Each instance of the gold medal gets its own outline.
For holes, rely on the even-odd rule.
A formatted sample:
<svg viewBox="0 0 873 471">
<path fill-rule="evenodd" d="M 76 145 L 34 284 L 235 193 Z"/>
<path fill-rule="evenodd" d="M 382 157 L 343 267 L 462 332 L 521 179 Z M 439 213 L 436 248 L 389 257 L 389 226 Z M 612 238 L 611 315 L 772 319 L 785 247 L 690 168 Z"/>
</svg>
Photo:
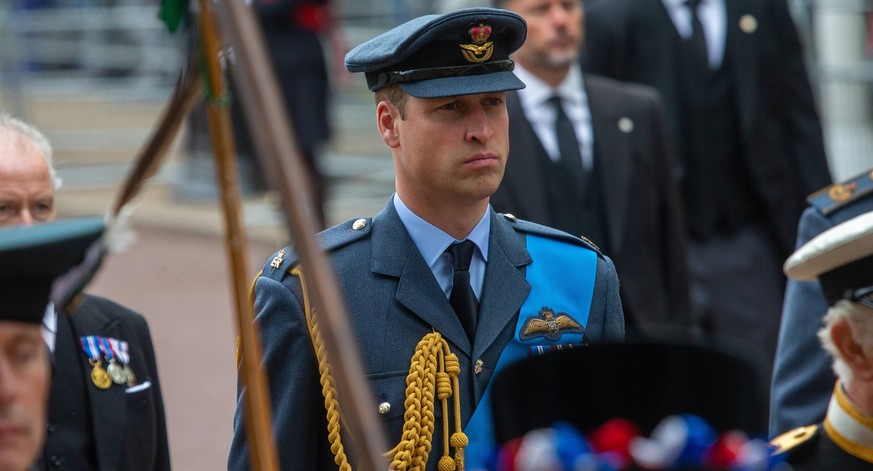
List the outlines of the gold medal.
<svg viewBox="0 0 873 471">
<path fill-rule="evenodd" d="M 127 383 L 128 377 L 123 368 L 119 363 L 111 359 L 106 369 L 109 376 L 115 384 L 122 385 Z"/>
<path fill-rule="evenodd" d="M 96 361 L 90 360 L 90 362 L 93 367 L 91 374 L 91 379 L 94 385 L 100 389 L 107 389 L 111 386 L 112 382 L 106 370 L 101 367 L 101 361 L 99 360 Z"/>
</svg>

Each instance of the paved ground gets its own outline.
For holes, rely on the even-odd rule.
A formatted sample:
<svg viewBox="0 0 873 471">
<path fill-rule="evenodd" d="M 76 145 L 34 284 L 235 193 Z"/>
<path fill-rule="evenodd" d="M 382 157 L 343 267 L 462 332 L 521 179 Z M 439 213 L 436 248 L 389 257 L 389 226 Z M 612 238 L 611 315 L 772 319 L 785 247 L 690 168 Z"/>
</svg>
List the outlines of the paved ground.
<svg viewBox="0 0 873 471">
<path fill-rule="evenodd" d="M 215 199 L 195 201 L 177 198 L 180 189 L 189 184 L 184 138 L 180 138 L 165 168 L 152 180 L 137 201 L 131 220 L 139 240 L 126 252 L 110 256 L 88 291 L 106 296 L 145 315 L 152 331 L 166 407 L 174 470 L 223 470 L 231 437 L 236 385 L 234 358 L 236 331 L 229 286 L 230 278 L 223 236 L 223 220 Z M 44 131 L 53 142 L 59 173 L 65 182 L 57 197 L 60 217 L 104 214 L 138 150 L 144 143 L 162 108 L 162 93 L 130 94 L 125 90 L 105 89 L 95 92 L 86 85 L 69 84 L 67 90 L 37 85 L 26 89 L 27 94 L 13 98 L 22 104 L 25 117 Z M 371 97 L 364 94 L 359 102 L 352 98 L 336 106 L 336 136 L 322 164 L 333 185 L 326 210 L 330 224 L 356 216 L 370 216 L 383 207 L 393 189 L 393 174 L 389 154 L 375 134 Z M 254 275 L 268 257 L 288 240 L 287 231 L 281 226 L 274 198 L 270 195 L 247 199 L 243 206 L 248 236 L 250 276 Z M 12 99 L 0 94 L 0 109 L 9 109 Z"/>
</svg>

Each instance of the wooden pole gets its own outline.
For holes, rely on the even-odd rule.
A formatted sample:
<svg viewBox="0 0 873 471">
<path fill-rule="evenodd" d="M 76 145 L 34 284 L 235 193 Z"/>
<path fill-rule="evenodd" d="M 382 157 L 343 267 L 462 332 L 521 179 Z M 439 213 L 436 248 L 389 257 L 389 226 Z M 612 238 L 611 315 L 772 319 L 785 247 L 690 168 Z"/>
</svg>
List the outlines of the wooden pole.
<svg viewBox="0 0 873 471">
<path fill-rule="evenodd" d="M 232 127 L 229 112 L 229 102 L 219 59 L 220 41 L 211 6 L 207 0 L 199 0 L 201 45 L 204 54 L 210 93 L 207 97 L 207 114 L 213 151 L 217 172 L 216 176 L 225 223 L 227 249 L 231 267 L 232 285 L 242 358 L 240 376 L 245 387 L 244 404 L 246 421 L 245 426 L 251 466 L 253 470 L 275 471 L 279 469 L 278 457 L 272 437 L 271 409 L 268 385 L 261 364 L 262 355 L 260 339 L 247 293 L 250 279 L 247 269 L 246 238 L 241 218 L 240 197 Z"/>
<path fill-rule="evenodd" d="M 381 454 L 388 450 L 384 430 L 376 414 L 376 402 L 363 376 L 363 368 L 356 341 L 350 329 L 344 299 L 331 269 L 329 261 L 314 237 L 317 227 L 308 191 L 307 172 L 304 166 L 272 65 L 268 59 L 262 34 L 254 16 L 243 1 L 236 0 L 212 0 L 223 36 L 234 48 L 234 78 L 248 122 L 258 124 L 251 127 L 261 163 L 271 177 L 281 197 L 286 224 L 290 230 L 303 266 L 312 282 L 315 312 L 321 327 L 329 361 L 333 369 L 344 416 L 344 425 L 351 434 L 354 455 L 358 460 L 361 468 L 370 470 L 387 469 L 389 463 Z"/>
</svg>

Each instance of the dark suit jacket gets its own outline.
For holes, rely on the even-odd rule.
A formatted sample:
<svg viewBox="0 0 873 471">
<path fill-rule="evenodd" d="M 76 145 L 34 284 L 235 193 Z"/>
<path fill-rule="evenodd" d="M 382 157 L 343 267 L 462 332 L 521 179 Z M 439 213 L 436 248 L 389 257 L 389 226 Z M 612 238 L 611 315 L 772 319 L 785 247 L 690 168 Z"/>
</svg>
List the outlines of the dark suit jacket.
<svg viewBox="0 0 873 471">
<path fill-rule="evenodd" d="M 368 380 L 375 395 L 373 407 L 388 401 L 391 410 L 382 416 L 391 447 L 399 441 L 403 419 L 406 379 L 416 345 L 427 333 L 440 332 L 458 357 L 462 423 L 466 424 L 490 381 L 497 359 L 514 332 L 520 307 L 531 289 L 525 278 L 525 267 L 533 262 L 525 244 L 527 232 L 588 247 L 582 240 L 558 231 L 523 221 L 512 222 L 492 211 L 489 254 L 474 345 L 470 342 L 441 288 L 390 203 L 361 230 L 352 230 L 352 220 L 321 233 L 322 242 L 330 252 L 335 272 L 348 304 L 351 327 L 358 341 Z M 275 439 L 282 469 L 336 469 L 328 444 L 324 405 L 317 366 L 301 306 L 303 297 L 296 278 L 287 273 L 297 261 L 289 254 L 278 269 L 267 264 L 255 285 L 255 310 L 261 328 L 264 351 L 263 361 L 270 384 Z M 624 328 L 616 275 L 611 260 L 599 255 L 594 290 L 586 333 L 592 342 L 623 339 Z M 249 469 L 242 401 L 239 397 L 228 467 L 231 471 Z M 441 413 L 439 406 L 428 469 L 435 469 L 443 447 Z M 475 376 L 472 371 L 476 359 L 482 359 L 484 370 Z"/>
<path fill-rule="evenodd" d="M 797 221 L 804 208 L 806 195 L 830 183 L 820 124 L 804 66 L 801 46 L 785 0 L 726 0 L 727 31 L 724 60 L 729 62 L 738 110 L 738 125 L 745 164 L 760 199 L 764 204 L 770 228 L 782 254 L 786 256 L 793 250 Z M 586 8 L 585 24 L 586 40 L 582 61 L 584 70 L 622 80 L 651 85 L 658 89 L 664 101 L 667 114 L 667 125 L 678 155 L 683 155 L 682 149 L 680 97 L 676 75 L 679 36 L 661 0 L 601 0 Z"/>
<path fill-rule="evenodd" d="M 104 471 L 129 470 L 171 470 L 163 403 L 153 347 L 148 326 L 143 316 L 103 298 L 86 295 L 83 304 L 77 308 L 71 318 L 72 329 L 76 338 L 93 335 L 114 338 L 128 342 L 131 367 L 139 385 L 149 380 L 151 387 L 128 394 L 126 386 L 113 384 L 109 389 L 101 390 L 92 384 L 89 378 L 86 382 L 86 394 L 94 432 L 93 438 L 99 469 Z M 65 354 L 76 355 L 82 363 L 82 371 L 92 371 L 87 356 L 80 345 L 74 352 L 55 352 L 55 355 Z M 56 372 L 52 381 L 64 381 L 64 373 L 81 374 L 80 370 L 69 372 Z"/>
<path fill-rule="evenodd" d="M 591 114 L 594 139 L 594 155 L 600 170 L 602 194 L 609 239 L 604 251 L 614 260 L 621 282 L 621 293 L 628 324 L 634 323 L 641 327 L 668 326 L 689 327 L 691 323 L 684 225 L 674 174 L 674 163 L 663 122 L 663 111 L 656 92 L 652 88 L 618 82 L 586 73 L 584 80 Z M 524 114 L 516 91 L 506 94 L 510 119 L 510 154 L 503 182 L 491 201 L 497 211 L 512 213 L 519 217 L 552 226 L 545 186 L 557 184 L 547 181 L 539 163 L 547 154 Z"/>
</svg>

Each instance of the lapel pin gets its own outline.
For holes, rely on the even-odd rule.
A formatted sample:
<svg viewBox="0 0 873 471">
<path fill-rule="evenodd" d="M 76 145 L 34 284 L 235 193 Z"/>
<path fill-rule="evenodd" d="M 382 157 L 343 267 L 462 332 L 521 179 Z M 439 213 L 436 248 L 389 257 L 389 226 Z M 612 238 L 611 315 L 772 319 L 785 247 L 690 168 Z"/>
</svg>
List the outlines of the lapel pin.
<svg viewBox="0 0 873 471">
<path fill-rule="evenodd" d="M 757 20 L 753 15 L 749 14 L 745 14 L 740 18 L 739 23 L 740 29 L 744 32 L 748 34 L 752 34 L 757 30 L 758 24 Z"/>
<path fill-rule="evenodd" d="M 618 127 L 620 131 L 627 134 L 633 131 L 634 127 L 634 123 L 630 118 L 626 117 L 621 117 L 618 122 Z"/>
</svg>

